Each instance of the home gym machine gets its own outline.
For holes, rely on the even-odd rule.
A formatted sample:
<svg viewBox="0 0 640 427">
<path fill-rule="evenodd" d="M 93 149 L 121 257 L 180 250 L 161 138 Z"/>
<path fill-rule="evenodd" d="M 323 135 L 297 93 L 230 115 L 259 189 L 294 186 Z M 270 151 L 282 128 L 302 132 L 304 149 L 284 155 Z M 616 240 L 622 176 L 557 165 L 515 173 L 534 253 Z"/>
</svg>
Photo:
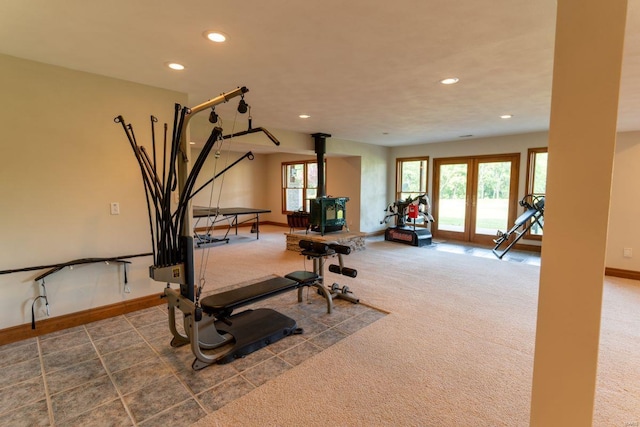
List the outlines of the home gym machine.
<svg viewBox="0 0 640 427">
<path fill-rule="evenodd" d="M 205 280 L 203 275 L 196 286 L 194 255 L 194 240 L 191 235 L 190 202 L 195 193 L 193 189 L 206 158 L 214 148 L 217 160 L 224 139 L 249 133 L 262 132 L 277 146 L 280 142 L 263 128 L 252 129 L 249 118 L 249 130 L 223 136 L 223 129 L 216 125 L 188 173 L 189 149 L 186 137 L 186 130 L 190 119 L 199 112 L 211 109 L 209 121 L 214 124 L 219 120 L 214 107 L 239 96 L 238 113 L 245 113 L 250 108 L 243 98 L 249 89 L 242 87 L 220 95 L 191 109 L 175 104 L 174 120 L 170 147 L 167 151 L 167 125 L 165 124 L 164 149 L 161 172 L 156 154 L 155 129 L 156 118 L 151 115 L 152 156 L 137 142 L 132 125 L 126 123 L 122 116 L 115 117 L 114 122 L 121 124 L 133 151 L 141 171 L 148 208 L 154 263 L 149 269 L 151 279 L 167 284 L 163 296 L 167 299 L 169 312 L 169 327 L 173 336 L 171 346 L 190 345 L 195 358 L 191 368 L 198 370 L 215 363 L 225 363 L 244 356 L 284 337 L 302 332 L 297 326 L 296 321 L 271 309 L 246 310 L 237 314 L 232 314 L 236 308 L 294 289 L 299 289 L 298 297 L 301 301 L 301 286 L 311 286 L 318 278 L 311 274 L 302 282 L 283 277 L 278 277 L 200 299 Z M 179 310 L 183 314 L 184 334 L 176 327 L 176 314 Z M 178 204 L 172 208 L 172 192 L 178 190 Z M 172 288 L 171 284 L 179 284 L 179 289 Z"/>
<path fill-rule="evenodd" d="M 357 270 L 344 266 L 343 255 L 349 255 L 351 252 L 351 247 L 334 243 L 326 243 L 308 240 L 300 240 L 299 245 L 302 250 L 301 254 L 313 262 L 313 272 L 305 271 L 298 271 L 287 274 L 285 277 L 293 280 L 305 286 L 316 286 L 318 294 L 324 297 L 327 303 L 327 313 L 331 313 L 333 309 L 333 298 L 340 298 L 358 305 L 359 300 L 346 285 L 342 286 L 335 282 L 330 286 L 325 286 L 324 279 L 324 264 L 326 259 L 337 256 L 339 264 L 330 264 L 328 268 L 330 272 L 353 278 L 357 277 Z M 299 292 L 299 301 L 301 300 Z"/>
<path fill-rule="evenodd" d="M 427 228 L 416 228 L 416 219 L 422 218 L 425 225 L 434 221 L 430 211 L 430 202 L 426 193 L 413 198 L 409 197 L 404 200 L 399 200 L 388 206 L 385 211 L 386 215 L 380 224 L 388 224 L 391 218 L 395 218 L 395 226 L 388 227 L 385 233 L 385 240 L 403 243 L 415 246 L 420 246 L 431 245 L 432 237 L 431 231 Z M 412 226 L 407 226 L 407 221 L 413 221 Z"/>
<path fill-rule="evenodd" d="M 527 231 L 537 224 L 542 230 L 544 221 L 544 211 L 545 199 L 544 195 L 530 195 L 526 195 L 519 203 L 526 210 L 516 220 L 514 226 L 506 232 L 498 230 L 496 239 L 494 239 L 495 246 L 492 252 L 500 259 L 525 235 Z M 500 249 L 506 241 L 508 244 L 504 249 Z M 514 234 L 516 239 L 509 241 Z"/>
</svg>

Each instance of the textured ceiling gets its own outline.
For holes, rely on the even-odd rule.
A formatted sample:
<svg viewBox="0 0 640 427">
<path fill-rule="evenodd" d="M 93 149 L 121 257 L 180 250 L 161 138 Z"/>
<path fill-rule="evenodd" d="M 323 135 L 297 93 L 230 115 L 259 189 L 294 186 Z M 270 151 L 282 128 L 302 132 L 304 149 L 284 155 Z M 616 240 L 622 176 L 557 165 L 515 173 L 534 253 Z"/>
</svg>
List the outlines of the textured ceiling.
<svg viewBox="0 0 640 427">
<path fill-rule="evenodd" d="M 342 139 L 389 146 L 456 140 L 465 135 L 480 137 L 547 130 L 549 120 L 556 0 L 494 0 L 488 3 L 475 0 L 402 0 L 393 2 L 378 0 L 269 1 L 193 0 L 186 2 L 158 0 L 112 0 L 106 3 L 81 0 L 0 0 L 0 53 L 188 93 L 192 106 L 239 86 L 247 86 L 254 126 L 313 133 L 325 132 Z M 618 130 L 640 130 L 640 51 L 639 12 L 634 2 L 630 1 Z M 214 45 L 203 37 L 204 30 L 217 29 L 227 34 L 228 42 Z M 188 67 L 178 73 L 165 67 L 167 61 L 179 61 Z M 439 79 L 455 75 L 461 82 L 450 86 L 439 85 Z M 512 120 L 499 119 L 500 114 L 514 114 Z M 304 113 L 312 117 L 304 120 L 297 116 Z"/>
</svg>

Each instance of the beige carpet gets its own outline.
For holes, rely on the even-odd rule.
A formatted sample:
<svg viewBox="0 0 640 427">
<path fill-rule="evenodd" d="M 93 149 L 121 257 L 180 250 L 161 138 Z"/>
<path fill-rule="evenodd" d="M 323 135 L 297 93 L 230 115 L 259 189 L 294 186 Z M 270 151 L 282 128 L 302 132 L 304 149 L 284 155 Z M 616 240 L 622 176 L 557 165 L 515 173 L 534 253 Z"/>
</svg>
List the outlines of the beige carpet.
<svg viewBox="0 0 640 427">
<path fill-rule="evenodd" d="M 367 249 L 345 257 L 346 265 L 358 269 L 357 279 L 341 278 L 363 302 L 386 311 L 390 314 L 199 421 L 195 426 L 528 426 L 539 268 L 531 265 L 449 253 L 387 242 L 377 238 L 367 242 Z M 637 426 L 640 420 L 640 286 L 634 281 L 607 277 L 603 315 L 599 381 L 594 426 Z M 246 238 L 209 249 L 206 291 L 273 273 L 282 274 L 303 268 L 303 256 L 285 250 L 284 228 L 263 227 L 259 242 Z M 195 253 L 198 262 L 205 248 Z M 330 281 L 340 279 L 331 273 Z"/>
</svg>

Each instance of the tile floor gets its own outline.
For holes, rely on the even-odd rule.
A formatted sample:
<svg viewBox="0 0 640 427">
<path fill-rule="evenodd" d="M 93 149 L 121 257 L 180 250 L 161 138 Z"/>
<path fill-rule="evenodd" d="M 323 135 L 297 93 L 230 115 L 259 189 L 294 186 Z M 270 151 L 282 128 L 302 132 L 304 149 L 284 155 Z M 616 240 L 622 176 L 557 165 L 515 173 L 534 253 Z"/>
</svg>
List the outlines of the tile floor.
<svg viewBox="0 0 640 427">
<path fill-rule="evenodd" d="M 188 346 L 173 349 L 169 344 L 171 337 L 167 323 L 167 306 L 159 306 L 0 347 L 0 426 L 147 426 L 188 425 L 295 366 L 352 333 L 384 316 L 384 313 L 361 304 L 355 305 L 343 300 L 335 299 L 333 314 L 327 314 L 325 301 L 312 290 L 301 304 L 297 302 L 297 290 L 268 300 L 268 306 L 295 319 L 305 334 L 289 336 L 242 359 L 223 365 L 213 365 L 197 372 L 190 369 L 194 358 Z"/>
</svg>

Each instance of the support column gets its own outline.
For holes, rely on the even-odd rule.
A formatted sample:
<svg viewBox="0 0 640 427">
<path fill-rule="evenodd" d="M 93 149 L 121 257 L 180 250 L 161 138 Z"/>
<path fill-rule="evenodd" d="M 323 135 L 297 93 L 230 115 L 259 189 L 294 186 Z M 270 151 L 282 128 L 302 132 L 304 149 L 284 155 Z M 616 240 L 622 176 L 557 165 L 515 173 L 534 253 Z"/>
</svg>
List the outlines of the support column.
<svg viewBox="0 0 640 427">
<path fill-rule="evenodd" d="M 557 20 L 549 139 L 547 188 L 537 324 L 530 421 L 532 426 L 591 426 L 593 415 L 610 195 L 616 132 L 618 99 L 627 4 L 626 0 L 557 0 Z"/>
</svg>

